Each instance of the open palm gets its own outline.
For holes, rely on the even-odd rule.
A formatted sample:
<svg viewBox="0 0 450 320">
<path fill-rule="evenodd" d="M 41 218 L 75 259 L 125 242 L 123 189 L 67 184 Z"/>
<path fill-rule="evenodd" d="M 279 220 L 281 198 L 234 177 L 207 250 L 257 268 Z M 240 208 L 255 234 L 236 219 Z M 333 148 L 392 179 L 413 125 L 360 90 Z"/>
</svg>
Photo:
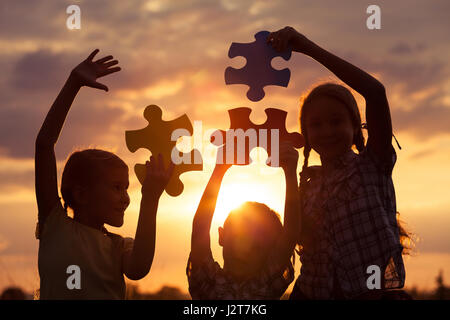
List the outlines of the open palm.
<svg viewBox="0 0 450 320">
<path fill-rule="evenodd" d="M 96 49 L 82 62 L 76 67 L 72 70 L 72 75 L 80 86 L 86 86 L 103 90 L 108 91 L 108 87 L 101 83 L 97 82 L 97 79 L 112 73 L 120 71 L 122 69 L 119 67 L 111 67 L 118 64 L 118 60 L 112 60 L 113 56 L 110 55 L 97 60 L 96 62 L 92 60 L 99 51 L 100 50 Z"/>
</svg>

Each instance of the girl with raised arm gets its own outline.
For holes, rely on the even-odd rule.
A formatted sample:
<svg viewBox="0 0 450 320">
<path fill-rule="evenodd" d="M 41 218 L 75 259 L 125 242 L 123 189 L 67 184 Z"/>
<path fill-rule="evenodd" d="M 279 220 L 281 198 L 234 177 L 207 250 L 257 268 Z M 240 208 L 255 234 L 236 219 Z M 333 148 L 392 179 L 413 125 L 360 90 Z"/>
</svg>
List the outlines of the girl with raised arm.
<svg viewBox="0 0 450 320">
<path fill-rule="evenodd" d="M 125 238 L 107 231 L 103 224 L 119 227 L 123 224 L 124 213 L 130 202 L 128 194 L 128 166 L 116 155 L 107 151 L 96 149 L 89 149 L 75 152 L 68 158 L 62 176 L 61 188 L 62 204 L 58 195 L 57 172 L 54 148 L 70 108 L 78 91 L 84 86 L 109 91 L 104 84 L 97 82 L 98 78 L 120 71 L 118 61 L 109 56 L 93 61 L 99 50 L 95 50 L 82 62 L 74 68 L 47 115 L 36 139 L 35 166 L 35 180 L 38 211 L 38 223 L 36 233 L 39 243 L 38 263 L 40 279 L 40 299 L 125 299 L 125 286 L 124 275 L 133 280 L 141 279 L 149 272 L 154 257 L 157 210 L 159 199 L 171 175 L 173 167 L 164 168 L 162 156 L 156 156 L 147 161 L 147 175 L 142 187 L 142 197 L 138 224 L 135 239 Z M 69 209 L 73 210 L 73 219 L 67 215 Z"/>
<path fill-rule="evenodd" d="M 315 87 L 302 100 L 300 111 L 301 133 L 305 136 L 304 162 L 300 176 L 300 221 L 299 235 L 301 270 L 290 299 L 377 299 L 389 296 L 401 298 L 407 296 L 403 293 L 393 294 L 387 289 L 402 288 L 405 280 L 405 272 L 402 256 L 403 246 L 400 239 L 406 235 L 397 221 L 396 203 L 392 172 L 396 159 L 396 154 L 392 144 L 392 127 L 389 106 L 384 86 L 371 75 L 320 47 L 290 26 L 270 34 L 267 40 L 276 50 L 283 51 L 290 47 L 295 51 L 310 56 L 335 74 L 338 78 L 365 98 L 367 126 L 362 125 L 357 103 L 351 92 L 343 84 L 325 83 Z M 321 166 L 307 166 L 311 149 L 320 155 Z M 366 126 L 368 131 L 368 140 L 366 145 L 362 131 Z M 354 145 L 359 153 L 353 152 Z"/>
</svg>

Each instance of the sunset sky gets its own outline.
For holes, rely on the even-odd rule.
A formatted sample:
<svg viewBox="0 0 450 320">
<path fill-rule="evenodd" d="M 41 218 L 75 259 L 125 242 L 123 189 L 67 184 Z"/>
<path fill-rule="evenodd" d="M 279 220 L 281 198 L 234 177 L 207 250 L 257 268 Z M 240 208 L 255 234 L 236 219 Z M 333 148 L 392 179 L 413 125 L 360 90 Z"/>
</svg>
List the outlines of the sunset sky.
<svg viewBox="0 0 450 320">
<path fill-rule="evenodd" d="M 229 128 L 228 108 L 252 107 L 251 120 L 258 124 L 265 121 L 264 108 L 275 107 L 288 111 L 287 131 L 298 131 L 299 99 L 302 93 L 323 80 L 337 81 L 333 74 L 312 59 L 296 52 L 288 62 L 278 57 L 272 63 L 277 68 L 290 67 L 291 77 L 288 88 L 267 86 L 265 99 L 255 103 L 246 98 L 247 87 L 242 85 L 225 86 L 224 71 L 227 66 L 241 67 L 246 63 L 244 58 L 229 59 L 227 55 L 231 42 L 252 42 L 254 34 L 262 30 L 275 31 L 289 24 L 321 46 L 372 74 L 385 85 L 390 105 L 394 132 L 402 148 L 396 148 L 398 159 L 393 175 L 397 198 L 397 208 L 407 226 L 419 239 L 413 254 L 406 258 L 407 287 L 432 288 L 440 268 L 448 284 L 450 277 L 450 160 L 450 44 L 448 40 L 450 1 L 364 1 L 356 0 L 332 1 L 247 1 L 243 0 L 201 1 L 120 1 L 116 0 L 68 1 L 43 1 L 1 0 L 0 8 L 0 289 L 15 284 L 31 292 L 39 287 L 37 264 L 38 241 L 34 237 L 37 212 L 34 191 L 34 141 L 46 114 L 71 70 L 95 48 L 100 48 L 99 57 L 111 54 L 119 60 L 122 71 L 101 79 L 109 88 L 109 93 L 84 87 L 75 100 L 57 145 L 58 183 L 66 159 L 72 150 L 94 146 L 115 151 L 130 166 L 130 188 L 131 204 L 125 214 L 124 227 L 110 230 L 134 238 L 140 199 L 140 186 L 133 171 L 134 163 L 145 161 L 151 153 L 144 148 L 132 154 L 125 145 L 125 131 L 143 128 L 148 124 L 142 114 L 147 105 L 155 104 L 163 108 L 163 119 L 168 120 L 187 114 L 191 121 L 201 121 L 201 137 L 210 128 Z M 151 271 L 143 280 L 135 282 L 143 290 L 156 290 L 165 283 L 187 290 L 185 267 L 189 253 L 192 218 L 212 170 L 215 149 L 204 139 L 194 145 L 202 152 L 205 162 L 203 172 L 190 172 L 180 176 L 185 188 L 183 193 L 175 198 L 164 193 L 161 198 L 157 221 L 156 253 Z M 283 214 L 285 185 L 282 170 L 264 166 L 264 151 L 252 166 L 231 168 L 224 179 L 211 232 L 214 257 L 222 263 L 217 231 L 230 209 L 247 200 L 261 201 Z M 366 26 L 367 8 L 371 3 L 381 7 L 381 30 L 369 30 Z M 81 30 L 68 30 L 66 8 L 73 3 L 81 8 Z M 355 93 L 363 118 L 365 114 L 364 98 Z M 311 164 L 320 164 L 317 154 L 312 153 Z M 298 170 L 304 162 L 301 149 Z M 300 270 L 296 262 L 296 278 Z"/>
</svg>

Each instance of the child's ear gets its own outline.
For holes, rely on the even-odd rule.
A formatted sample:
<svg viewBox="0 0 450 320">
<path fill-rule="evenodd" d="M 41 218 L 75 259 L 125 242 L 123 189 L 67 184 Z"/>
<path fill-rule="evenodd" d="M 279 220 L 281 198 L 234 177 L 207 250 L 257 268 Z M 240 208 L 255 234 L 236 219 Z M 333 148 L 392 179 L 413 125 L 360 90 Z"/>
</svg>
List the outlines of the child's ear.
<svg viewBox="0 0 450 320">
<path fill-rule="evenodd" d="M 223 227 L 219 227 L 218 229 L 219 235 L 219 245 L 223 247 L 224 237 L 224 231 Z"/>
</svg>

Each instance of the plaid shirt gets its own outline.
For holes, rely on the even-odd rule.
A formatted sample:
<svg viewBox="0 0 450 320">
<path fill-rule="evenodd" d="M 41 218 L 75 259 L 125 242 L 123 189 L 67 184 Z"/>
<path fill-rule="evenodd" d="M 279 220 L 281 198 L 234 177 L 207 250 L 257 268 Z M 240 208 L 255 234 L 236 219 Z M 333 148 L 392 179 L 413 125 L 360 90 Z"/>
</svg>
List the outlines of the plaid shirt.
<svg viewBox="0 0 450 320">
<path fill-rule="evenodd" d="M 275 300 L 280 299 L 289 285 L 294 279 L 294 270 L 290 262 L 284 266 L 272 266 L 249 279 L 240 283 L 235 281 L 231 276 L 224 271 L 216 261 L 214 261 L 212 255 L 208 256 L 198 265 L 193 264 L 189 258 L 186 272 L 189 284 L 189 289 L 192 299 L 213 300 Z"/>
<path fill-rule="evenodd" d="M 392 147 L 392 160 L 382 163 L 368 147 L 359 155 L 350 150 L 336 161 L 333 171 L 323 178 L 320 166 L 309 167 L 306 172 L 307 180 L 303 206 L 303 224 L 306 236 L 300 251 L 301 272 L 294 287 L 312 299 L 353 298 L 368 291 L 367 280 L 373 272 L 367 273 L 367 268 L 372 264 L 380 267 L 382 288 L 400 288 L 404 286 L 405 272 L 402 257 L 403 248 L 400 243 L 398 226 L 396 218 L 396 206 L 395 193 L 391 175 L 396 159 L 396 153 Z M 341 289 L 336 295 L 336 287 Z"/>
</svg>

